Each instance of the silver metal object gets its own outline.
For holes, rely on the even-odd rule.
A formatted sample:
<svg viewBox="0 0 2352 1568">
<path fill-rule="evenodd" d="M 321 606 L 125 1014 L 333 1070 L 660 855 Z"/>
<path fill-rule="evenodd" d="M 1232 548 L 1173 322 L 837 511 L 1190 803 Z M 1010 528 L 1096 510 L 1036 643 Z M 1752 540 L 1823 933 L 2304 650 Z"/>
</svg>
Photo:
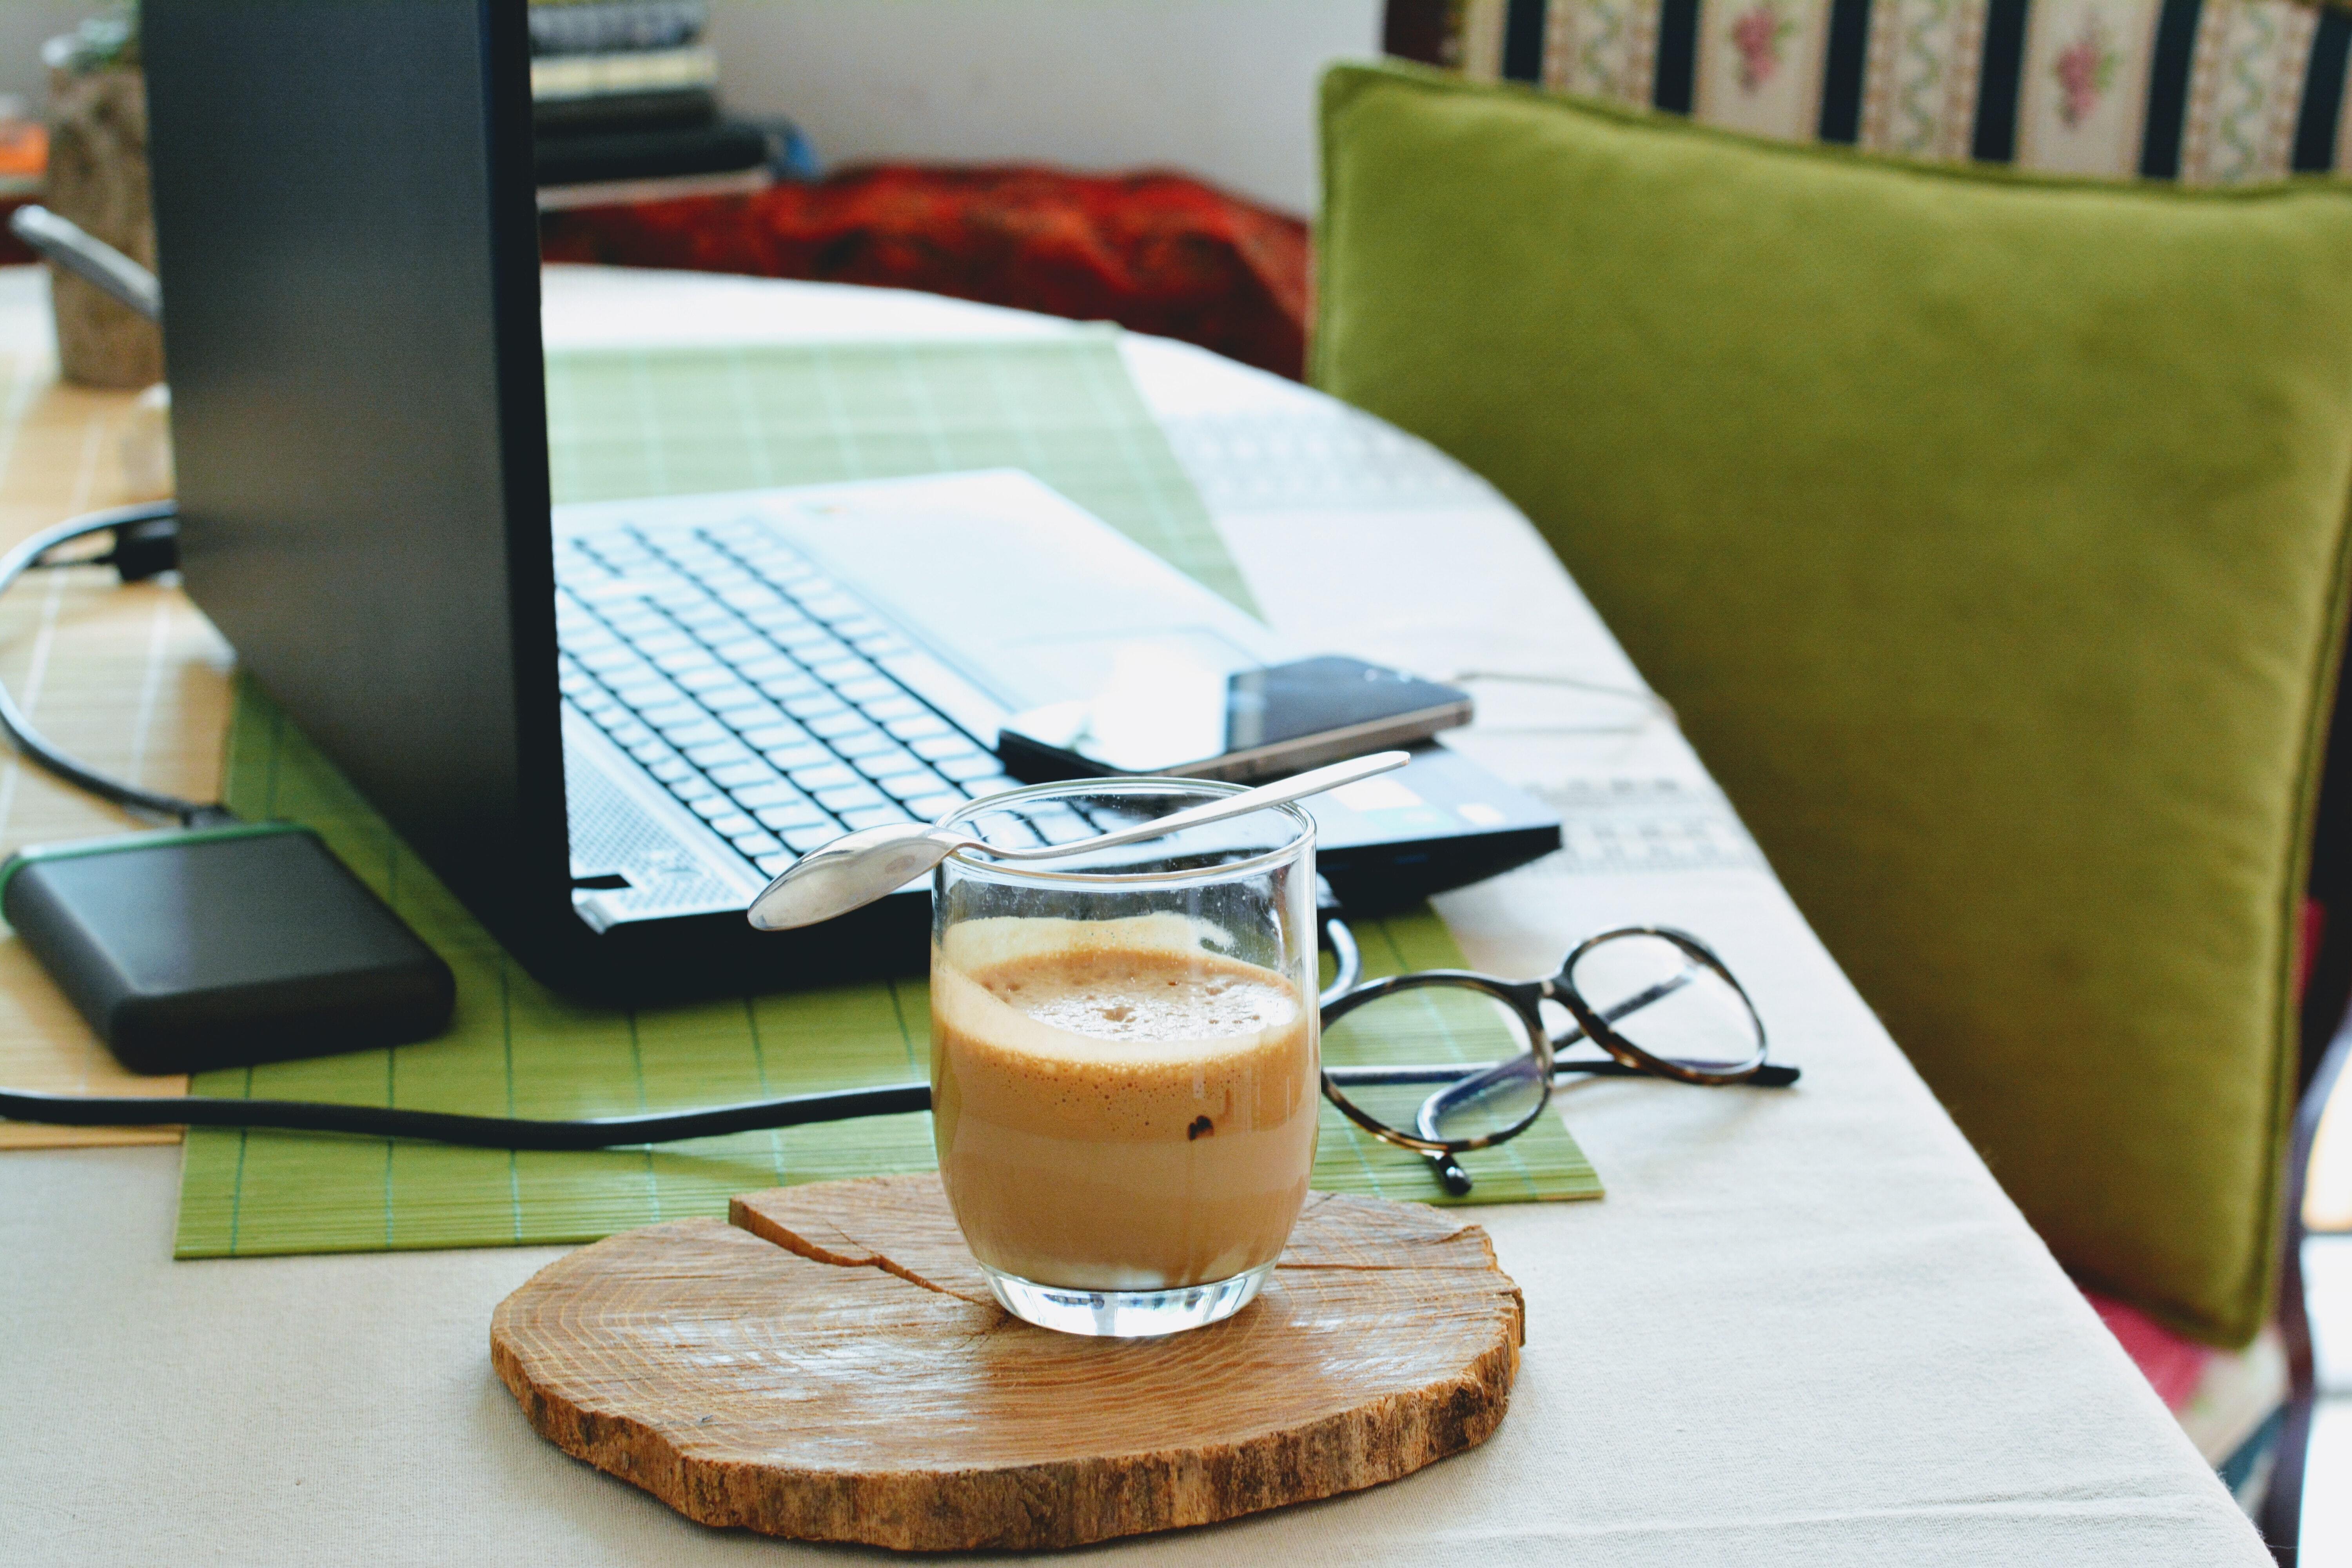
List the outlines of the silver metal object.
<svg viewBox="0 0 2352 1568">
<path fill-rule="evenodd" d="M 785 869 L 750 903 L 746 917 L 756 929 L 773 931 L 811 925 L 874 901 L 927 873 L 953 853 L 979 854 L 1001 860 L 1033 861 L 1076 855 L 1151 839 L 1321 794 L 1406 765 L 1409 753 L 1392 751 L 1328 765 L 1119 830 L 1062 844 L 1020 848 L 996 846 L 961 831 L 919 823 L 883 826 L 846 835 L 814 851 Z"/>
<path fill-rule="evenodd" d="M 12 232 L 46 259 L 84 279 L 137 313 L 160 324 L 163 318 L 159 279 L 153 272 L 73 223 L 39 205 L 30 205 L 18 208 L 9 220 Z"/>
</svg>

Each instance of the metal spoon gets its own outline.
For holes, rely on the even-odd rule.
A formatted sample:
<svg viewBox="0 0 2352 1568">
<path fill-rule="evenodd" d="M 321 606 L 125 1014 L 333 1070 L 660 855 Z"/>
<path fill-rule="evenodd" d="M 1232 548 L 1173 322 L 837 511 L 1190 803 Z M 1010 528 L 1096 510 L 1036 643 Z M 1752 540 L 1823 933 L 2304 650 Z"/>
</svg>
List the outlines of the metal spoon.
<svg viewBox="0 0 2352 1568">
<path fill-rule="evenodd" d="M 1143 841 L 1305 798 L 1401 767 L 1410 760 L 1406 752 L 1391 751 L 1321 767 L 1129 827 L 1059 845 L 1021 848 L 994 846 L 962 830 L 919 823 L 882 826 L 848 834 L 802 858 L 778 876 L 750 903 L 746 917 L 754 928 L 772 931 L 811 925 L 879 900 L 961 850 L 1004 860 L 1046 859 Z"/>
</svg>

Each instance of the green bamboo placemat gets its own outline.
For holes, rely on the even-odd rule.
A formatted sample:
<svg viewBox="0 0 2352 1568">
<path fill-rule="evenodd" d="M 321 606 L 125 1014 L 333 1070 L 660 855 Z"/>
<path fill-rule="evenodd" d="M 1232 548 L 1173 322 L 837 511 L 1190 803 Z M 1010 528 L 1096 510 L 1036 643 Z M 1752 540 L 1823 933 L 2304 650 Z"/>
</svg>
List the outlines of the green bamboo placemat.
<svg viewBox="0 0 2352 1568">
<path fill-rule="evenodd" d="M 1132 384 L 1110 329 L 1078 329 L 1058 338 L 968 342 L 865 342 L 710 349 L 614 350 L 551 354 L 548 368 L 551 479 L 557 501 L 581 501 L 887 478 L 1003 467 L 1024 468 L 1244 608 L 1255 606 L 1176 457 Z"/>
<path fill-rule="evenodd" d="M 1025 467 L 1235 598 L 1239 578 L 1104 335 L 1040 342 L 567 355 L 551 359 L 551 449 L 562 500 L 743 487 L 1005 465 Z M 339 774 L 257 689 L 241 682 L 227 744 L 225 798 L 243 816 L 306 821 L 451 964 L 458 978 L 457 1014 L 448 1035 L 424 1044 L 200 1076 L 191 1091 L 205 1095 L 310 1099 L 523 1116 L 602 1116 L 921 1079 L 927 1074 L 928 990 L 921 979 L 634 1012 L 589 1008 L 551 994 L 518 968 Z M 584 1241 L 662 1218 L 723 1214 L 730 1194 L 794 1182 L 926 1169 L 933 1164 L 928 1116 L 914 1114 L 590 1154 L 513 1152 L 298 1134 L 191 1129 L 184 1157 L 176 1253 L 202 1257 Z M 1600 1183 L 1561 1124 L 1552 1118 L 1507 1146 L 1466 1159 L 1484 1203 L 1599 1196 Z M 1326 1108 L 1315 1182 L 1330 1189 L 1444 1202 L 1421 1160 L 1370 1140 Z M 1444 925 L 1427 911 L 1360 926 L 1369 973 L 1461 963 Z M 732 440 L 714 435 L 724 409 L 740 416 Z M 697 420 L 676 412 L 686 397 L 704 398 Z"/>
</svg>

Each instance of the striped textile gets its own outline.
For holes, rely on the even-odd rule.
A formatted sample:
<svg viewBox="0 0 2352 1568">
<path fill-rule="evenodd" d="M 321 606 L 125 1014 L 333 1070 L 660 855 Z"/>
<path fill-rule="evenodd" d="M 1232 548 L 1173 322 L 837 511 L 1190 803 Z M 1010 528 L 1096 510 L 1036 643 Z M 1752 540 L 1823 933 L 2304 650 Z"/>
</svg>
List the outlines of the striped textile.
<svg viewBox="0 0 2352 1568">
<path fill-rule="evenodd" d="M 1922 161 L 1994 161 L 2052 173 L 2228 184 L 2352 167 L 2352 115 L 2345 112 L 2352 11 L 2285 0 L 1389 0 L 1386 45 L 1390 53 L 1457 69 L 1475 79 L 1518 80 L 1559 90 L 1691 114 L 1705 122 L 1776 138 L 1840 142 Z"/>
</svg>

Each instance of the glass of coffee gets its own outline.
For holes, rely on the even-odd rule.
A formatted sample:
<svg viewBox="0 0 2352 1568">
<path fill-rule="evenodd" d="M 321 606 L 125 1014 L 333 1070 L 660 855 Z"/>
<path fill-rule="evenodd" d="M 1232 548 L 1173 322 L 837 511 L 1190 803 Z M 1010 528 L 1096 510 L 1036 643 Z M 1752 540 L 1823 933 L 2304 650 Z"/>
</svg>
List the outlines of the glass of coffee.
<svg viewBox="0 0 2352 1568">
<path fill-rule="evenodd" d="M 1216 1322 L 1246 1306 L 1268 1278 L 1309 1190 L 1319 1099 L 1312 817 L 1286 805 L 1130 846 L 1025 866 L 959 853 L 936 869 L 931 977 L 933 1116 L 940 1173 L 958 1224 L 1002 1305 L 1028 1322 L 1080 1334 L 1142 1337 Z M 974 803 L 945 822 L 1006 847 L 1070 841 L 1236 794 L 1238 785 L 1175 779 L 1114 779 L 1038 785 Z"/>
</svg>

